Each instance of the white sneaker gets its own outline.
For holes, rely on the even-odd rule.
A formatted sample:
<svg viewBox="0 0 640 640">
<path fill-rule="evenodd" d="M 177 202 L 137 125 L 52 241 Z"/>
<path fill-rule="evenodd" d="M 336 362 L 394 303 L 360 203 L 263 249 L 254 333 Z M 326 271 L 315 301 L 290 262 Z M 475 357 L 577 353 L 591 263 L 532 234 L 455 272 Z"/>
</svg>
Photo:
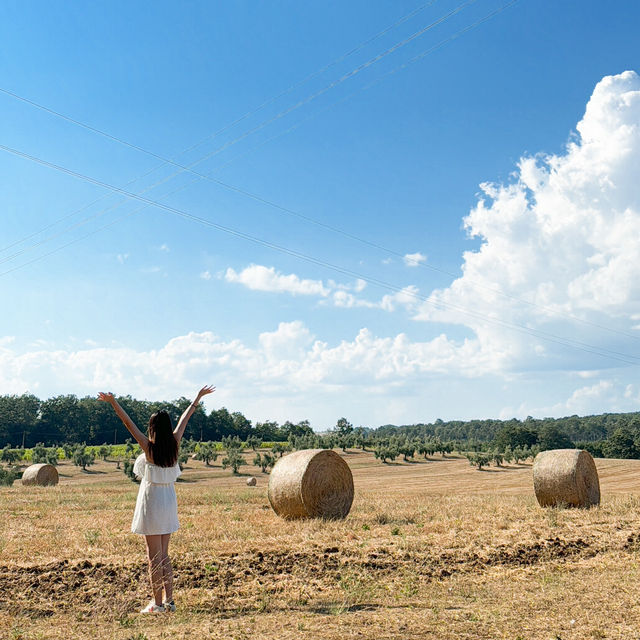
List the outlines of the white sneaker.
<svg viewBox="0 0 640 640">
<path fill-rule="evenodd" d="M 152 600 L 145 608 L 140 611 L 141 614 L 147 614 L 164 613 L 166 608 L 162 605 L 158 605 Z"/>
<path fill-rule="evenodd" d="M 167 601 L 163 602 L 163 606 L 165 610 L 166 611 L 171 612 L 175 612 L 176 610 L 176 606 L 173 600 L 169 601 Z"/>
</svg>

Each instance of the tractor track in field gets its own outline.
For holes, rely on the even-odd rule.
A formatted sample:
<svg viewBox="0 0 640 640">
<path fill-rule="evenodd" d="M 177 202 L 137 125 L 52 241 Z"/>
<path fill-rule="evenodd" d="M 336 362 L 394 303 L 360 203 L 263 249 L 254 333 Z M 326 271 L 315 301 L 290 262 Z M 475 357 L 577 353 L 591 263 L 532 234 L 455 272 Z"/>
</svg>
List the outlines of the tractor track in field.
<svg viewBox="0 0 640 640">
<path fill-rule="evenodd" d="M 259 551 L 229 554 L 194 562 L 178 557 L 174 558 L 175 590 L 204 590 L 212 596 L 213 607 L 217 613 L 224 614 L 226 608 L 238 610 L 238 597 L 249 606 L 256 593 L 278 593 L 284 590 L 283 584 L 312 593 L 333 589 L 344 579 L 373 580 L 410 574 L 424 580 L 441 580 L 458 573 L 485 571 L 493 567 L 523 567 L 539 565 L 547 562 L 583 559 L 614 550 L 633 552 L 640 550 L 640 537 L 632 533 L 623 544 L 602 545 L 602 540 L 581 538 L 569 539 L 556 537 L 512 546 L 502 545 L 479 552 L 447 551 L 437 553 L 432 550 L 407 552 L 383 547 L 360 553 L 336 547 L 306 551 Z M 0 609 L 10 613 L 40 617 L 51 615 L 60 610 L 90 607 L 94 610 L 108 609 L 107 603 L 121 603 L 123 612 L 130 611 L 132 602 L 138 602 L 148 590 L 146 562 L 122 564 L 64 560 L 59 562 L 32 566 L 0 565 Z"/>
</svg>

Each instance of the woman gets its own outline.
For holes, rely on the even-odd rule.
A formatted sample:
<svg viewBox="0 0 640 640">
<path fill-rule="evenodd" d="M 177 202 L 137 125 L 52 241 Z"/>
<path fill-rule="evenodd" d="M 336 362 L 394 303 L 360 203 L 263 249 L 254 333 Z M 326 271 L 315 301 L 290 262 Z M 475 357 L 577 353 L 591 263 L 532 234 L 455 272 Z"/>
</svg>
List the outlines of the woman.
<svg viewBox="0 0 640 640">
<path fill-rule="evenodd" d="M 140 613 L 161 613 L 165 611 L 176 611 L 172 593 L 173 581 L 172 565 L 168 553 L 170 535 L 178 529 L 177 504 L 174 483 L 181 473 L 177 460 L 179 444 L 189 420 L 196 409 L 202 397 L 215 391 L 215 387 L 205 385 L 198 393 L 196 398 L 180 417 L 177 427 L 173 430 L 169 414 L 165 411 L 156 412 L 150 417 L 147 437 L 143 434 L 119 404 L 112 393 L 98 393 L 98 399 L 109 403 L 143 451 L 134 464 L 134 471 L 141 479 L 132 525 L 132 532 L 145 536 L 153 600 Z"/>
</svg>

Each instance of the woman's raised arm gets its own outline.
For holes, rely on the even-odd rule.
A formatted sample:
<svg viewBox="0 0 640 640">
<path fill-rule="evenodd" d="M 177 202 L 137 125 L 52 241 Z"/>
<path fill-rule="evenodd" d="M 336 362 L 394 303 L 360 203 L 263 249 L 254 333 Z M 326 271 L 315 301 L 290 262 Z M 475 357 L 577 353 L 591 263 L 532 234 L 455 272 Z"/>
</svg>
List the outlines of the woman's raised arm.
<svg viewBox="0 0 640 640">
<path fill-rule="evenodd" d="M 202 397 L 215 391 L 216 387 L 208 385 L 201 388 L 196 397 L 186 410 L 183 413 L 179 420 L 176 428 L 174 431 L 174 435 L 178 443 L 180 442 L 189 420 L 196 409 Z"/>
<path fill-rule="evenodd" d="M 98 396 L 98 400 L 111 404 L 119 418 L 120 418 L 127 429 L 138 443 L 145 453 L 147 453 L 149 448 L 149 440 L 139 429 L 131 419 L 123 408 L 119 404 L 112 393 L 99 392 Z"/>
</svg>

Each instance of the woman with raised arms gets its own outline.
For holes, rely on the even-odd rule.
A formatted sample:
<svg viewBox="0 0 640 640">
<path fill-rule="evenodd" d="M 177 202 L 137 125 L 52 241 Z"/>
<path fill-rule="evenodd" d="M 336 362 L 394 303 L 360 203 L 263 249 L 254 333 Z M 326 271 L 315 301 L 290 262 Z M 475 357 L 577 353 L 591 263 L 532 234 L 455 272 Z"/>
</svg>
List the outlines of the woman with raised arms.
<svg viewBox="0 0 640 640">
<path fill-rule="evenodd" d="M 179 529 L 176 494 L 174 484 L 181 473 L 177 460 L 179 445 L 188 422 L 203 396 L 214 392 L 216 387 L 204 386 L 190 405 L 183 413 L 174 429 L 167 411 L 158 411 L 149 418 L 148 435 L 143 434 L 119 404 L 112 393 L 98 393 L 98 399 L 110 404 L 143 451 L 134 463 L 134 472 L 141 480 L 131 530 L 145 537 L 153 599 L 140 613 L 161 613 L 165 611 L 176 611 L 172 593 L 173 573 L 168 551 L 170 535 Z"/>
</svg>

